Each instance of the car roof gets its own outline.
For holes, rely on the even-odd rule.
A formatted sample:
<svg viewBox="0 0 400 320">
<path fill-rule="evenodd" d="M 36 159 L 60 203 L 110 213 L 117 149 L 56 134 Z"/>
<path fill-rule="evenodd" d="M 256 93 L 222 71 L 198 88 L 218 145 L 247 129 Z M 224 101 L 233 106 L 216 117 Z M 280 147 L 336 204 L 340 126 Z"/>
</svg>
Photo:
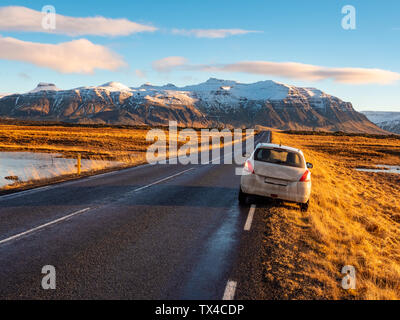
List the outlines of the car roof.
<svg viewBox="0 0 400 320">
<path fill-rule="evenodd" d="M 281 145 L 269 143 L 260 143 L 258 144 L 257 144 L 256 148 L 276 148 L 283 149 L 288 151 L 297 152 L 303 154 L 303 152 L 299 149 L 288 146 Z"/>
</svg>

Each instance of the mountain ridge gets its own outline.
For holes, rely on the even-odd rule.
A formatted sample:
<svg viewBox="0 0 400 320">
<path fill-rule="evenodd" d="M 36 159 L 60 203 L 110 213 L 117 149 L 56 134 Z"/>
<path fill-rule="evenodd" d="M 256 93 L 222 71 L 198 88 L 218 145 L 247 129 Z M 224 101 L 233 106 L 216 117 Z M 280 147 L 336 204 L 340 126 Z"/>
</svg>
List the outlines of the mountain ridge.
<svg viewBox="0 0 400 320">
<path fill-rule="evenodd" d="M 400 112 L 388 111 L 363 111 L 362 113 L 372 122 L 384 130 L 395 133 L 400 134 Z"/>
<path fill-rule="evenodd" d="M 249 127 L 258 125 L 287 130 L 319 130 L 379 133 L 386 133 L 373 124 L 362 114 L 355 111 L 351 103 L 343 101 L 318 89 L 297 87 L 269 80 L 246 84 L 235 81 L 211 78 L 205 82 L 195 85 L 180 87 L 171 84 L 156 86 L 148 83 L 136 88 L 112 81 L 99 86 L 83 87 L 67 90 L 62 90 L 50 83 L 40 83 L 36 89 L 24 94 L 12 94 L 0 98 L 0 116 L 20 119 L 43 120 L 59 120 L 67 122 L 95 124 L 166 125 L 172 120 L 183 126 L 206 127 L 218 126 Z"/>
</svg>

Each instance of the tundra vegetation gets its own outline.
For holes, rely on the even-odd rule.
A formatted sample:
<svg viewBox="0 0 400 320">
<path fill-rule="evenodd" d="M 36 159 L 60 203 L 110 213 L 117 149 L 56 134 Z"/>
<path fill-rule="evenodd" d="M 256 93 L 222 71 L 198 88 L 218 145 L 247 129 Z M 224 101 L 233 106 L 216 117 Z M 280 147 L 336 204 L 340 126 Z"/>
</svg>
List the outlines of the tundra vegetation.
<svg viewBox="0 0 400 320">
<path fill-rule="evenodd" d="M 314 164 L 312 171 L 313 192 L 308 213 L 300 212 L 297 207 L 289 204 L 281 204 L 267 203 L 262 212 L 265 226 L 262 250 L 262 282 L 255 294 L 255 298 L 276 299 L 400 299 L 400 174 L 360 172 L 354 169 L 358 167 L 373 167 L 377 164 L 400 165 L 400 138 L 395 136 L 390 137 L 353 135 L 325 133 L 282 133 L 274 132 L 272 136 L 273 142 L 296 147 L 302 149 L 308 161 Z M 341 285 L 341 280 L 345 276 L 341 271 L 344 265 L 353 265 L 356 270 L 356 289 L 344 290 Z"/>
</svg>

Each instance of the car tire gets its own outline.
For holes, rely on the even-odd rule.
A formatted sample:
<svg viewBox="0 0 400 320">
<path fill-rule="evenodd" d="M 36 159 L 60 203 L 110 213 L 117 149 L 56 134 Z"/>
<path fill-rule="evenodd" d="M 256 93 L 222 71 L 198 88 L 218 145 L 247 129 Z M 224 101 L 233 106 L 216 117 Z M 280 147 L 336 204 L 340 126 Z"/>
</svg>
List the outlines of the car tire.
<svg viewBox="0 0 400 320">
<path fill-rule="evenodd" d="M 300 206 L 300 210 L 303 212 L 307 212 L 309 208 L 309 201 L 305 202 L 307 203 L 301 203 Z"/>
<path fill-rule="evenodd" d="M 247 202 L 247 194 L 243 192 L 242 191 L 240 187 L 238 199 L 239 200 L 239 204 L 241 205 L 245 205 Z"/>
</svg>

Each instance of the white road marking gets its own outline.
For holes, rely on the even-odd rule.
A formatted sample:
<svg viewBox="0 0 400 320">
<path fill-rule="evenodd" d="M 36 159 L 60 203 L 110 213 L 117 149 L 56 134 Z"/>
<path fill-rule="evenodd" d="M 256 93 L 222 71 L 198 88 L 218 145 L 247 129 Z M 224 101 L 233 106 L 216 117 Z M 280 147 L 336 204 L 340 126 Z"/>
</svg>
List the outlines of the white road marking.
<svg viewBox="0 0 400 320">
<path fill-rule="evenodd" d="M 137 192 L 150 187 L 158 184 L 162 182 L 166 181 L 175 177 L 183 174 L 187 172 L 195 169 L 196 168 L 192 168 L 185 170 L 177 173 L 177 174 L 172 175 L 157 181 L 142 187 L 136 189 L 132 192 Z"/>
<path fill-rule="evenodd" d="M 128 171 L 133 171 L 138 169 L 142 169 L 145 167 L 150 166 L 150 164 L 143 164 L 133 167 L 119 170 L 111 171 L 106 173 L 100 174 L 95 175 L 68 181 L 58 183 L 53 185 L 45 186 L 17 192 L 7 195 L 0 196 L 0 201 L 4 200 L 17 198 L 21 196 L 32 194 L 46 190 L 50 190 L 62 187 L 64 187 L 85 182 L 102 177 L 116 175 L 123 172 Z"/>
<path fill-rule="evenodd" d="M 0 245 L 4 244 L 11 241 L 32 233 L 52 225 L 66 220 L 74 216 L 81 214 L 90 210 L 92 208 L 86 208 L 58 219 L 55 220 L 42 225 L 31 229 L 2 240 L 0 240 Z M 185 170 L 157 181 L 145 186 L 135 189 L 134 192 L 137 192 L 144 189 L 148 188 L 152 186 L 168 180 L 192 170 L 196 169 L 195 168 L 192 168 Z"/>
<path fill-rule="evenodd" d="M 13 240 L 15 240 L 21 237 L 32 233 L 42 229 L 44 228 L 66 220 L 74 216 L 81 214 L 90 210 L 92 208 L 86 208 L 73 213 L 68 215 L 52 221 L 34 228 L 30 229 L 26 231 L 7 238 L 0 241 L 0 245 L 4 244 Z"/>
<path fill-rule="evenodd" d="M 43 186 L 45 187 L 41 187 L 33 189 L 22 191 L 13 194 L 1 196 L 0 199 L 0 200 L 4 200 L 12 198 L 15 198 L 19 196 L 27 195 L 38 192 L 43 191 L 51 188 L 49 187 L 51 186 Z"/>
<path fill-rule="evenodd" d="M 89 176 L 85 178 L 77 180 L 75 181 L 93 180 L 99 178 L 115 175 L 124 171 L 142 169 L 152 165 L 148 163 L 147 164 L 143 164 L 128 168 L 123 168 L 119 170 L 117 168 L 116 170 L 100 174 L 96 174 L 92 176 Z"/>
<path fill-rule="evenodd" d="M 89 180 L 95 178 L 102 177 L 119 173 L 119 171 L 115 171 L 107 173 L 93 176 L 82 179 L 59 184 L 54 186 L 46 186 L 30 190 L 28 190 L 9 195 L 1 196 L 0 200 L 5 200 L 11 198 L 15 198 L 24 195 L 38 192 L 59 187 L 64 184 L 64 186 L 81 182 L 85 180 Z M 5 239 L 0 240 L 0 245 L 4 244 L 11 241 L 32 233 L 47 227 L 66 220 L 72 217 L 86 212 L 92 208 L 86 208 L 39 226 L 28 230 Z M 186 170 L 179 172 L 178 173 L 159 180 L 145 186 L 135 189 L 134 192 L 137 192 L 158 184 L 183 174 L 187 172 L 195 169 L 196 168 L 191 168 Z M 233 281 L 228 281 L 226 289 L 224 295 L 224 300 L 232 300 L 234 296 L 236 288 L 237 283 Z M 250 230 L 254 214 L 255 209 L 255 205 L 252 205 L 249 214 L 247 221 L 246 220 L 245 230 Z M 145 164 L 130 168 L 124 170 L 135 170 L 144 167 L 148 166 L 150 164 Z M 208 162 L 208 164 L 220 159 L 222 157 L 219 157 Z M 225 153 L 224 158 L 227 157 Z"/>
<path fill-rule="evenodd" d="M 238 282 L 229 280 L 227 283 L 224 294 L 222 300 L 234 300 L 235 292 L 237 287 L 237 283 Z"/>
<path fill-rule="evenodd" d="M 246 231 L 250 231 L 256 207 L 256 205 L 251 205 L 251 207 L 249 211 L 247 220 L 245 224 L 244 229 Z"/>
</svg>

